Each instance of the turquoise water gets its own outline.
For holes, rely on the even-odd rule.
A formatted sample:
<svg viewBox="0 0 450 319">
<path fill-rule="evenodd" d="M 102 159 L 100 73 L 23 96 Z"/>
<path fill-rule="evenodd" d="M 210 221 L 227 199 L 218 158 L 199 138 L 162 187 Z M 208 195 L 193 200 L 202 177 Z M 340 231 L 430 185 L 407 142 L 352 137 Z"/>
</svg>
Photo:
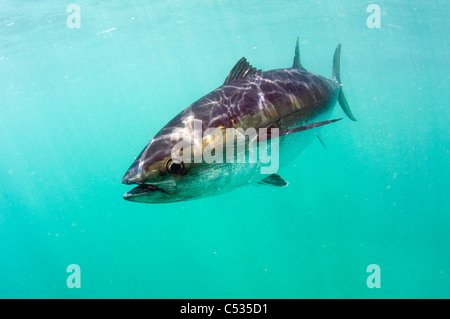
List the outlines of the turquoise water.
<svg viewBox="0 0 450 319">
<path fill-rule="evenodd" d="M 185 1 L 4 1 L 0 3 L 0 298 L 10 298 L 437 298 L 450 297 L 450 110 L 447 83 L 450 79 L 448 1 Z M 358 123 L 345 119 L 322 130 L 328 150 L 315 141 L 293 163 L 278 173 L 291 183 L 288 188 L 248 187 L 223 195 L 195 201 L 156 205 L 127 202 L 121 196 L 132 187 L 121 184 L 121 179 L 135 157 L 162 126 L 191 103 L 222 84 L 235 62 L 244 55 L 253 66 L 266 70 L 291 66 L 296 36 L 300 37 L 302 64 L 311 71 L 331 78 L 332 54 L 337 44 L 342 42 L 341 73 L 346 95 Z M 374 2 L 381 8 L 381 28 L 368 28 L 366 7 Z M 67 6 L 72 3 L 80 6 L 80 28 L 67 28 Z M 81 288 L 67 288 L 69 264 L 79 264 Z M 378 264 L 380 288 L 368 288 L 369 264 Z M 338 106 L 333 115 L 344 116 Z"/>
</svg>

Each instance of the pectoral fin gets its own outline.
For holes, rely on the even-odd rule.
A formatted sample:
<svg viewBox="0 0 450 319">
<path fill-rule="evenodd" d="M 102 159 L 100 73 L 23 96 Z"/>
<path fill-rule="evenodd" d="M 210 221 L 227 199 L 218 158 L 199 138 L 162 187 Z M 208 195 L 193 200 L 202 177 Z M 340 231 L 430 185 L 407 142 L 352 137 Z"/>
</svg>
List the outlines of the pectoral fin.
<svg viewBox="0 0 450 319">
<path fill-rule="evenodd" d="M 284 187 L 288 186 L 289 183 L 281 178 L 280 176 L 276 174 L 273 174 L 269 176 L 257 183 L 259 184 L 266 185 L 280 187 Z"/>
<path fill-rule="evenodd" d="M 304 131 L 336 122 L 342 120 L 342 118 L 338 118 L 340 119 L 329 120 L 313 123 L 298 127 L 279 132 L 278 136 L 275 137 L 279 137 L 287 135 Z M 260 141 L 263 140 L 268 140 L 272 138 L 271 130 L 268 130 L 268 131 L 258 135 L 256 139 Z"/>
</svg>

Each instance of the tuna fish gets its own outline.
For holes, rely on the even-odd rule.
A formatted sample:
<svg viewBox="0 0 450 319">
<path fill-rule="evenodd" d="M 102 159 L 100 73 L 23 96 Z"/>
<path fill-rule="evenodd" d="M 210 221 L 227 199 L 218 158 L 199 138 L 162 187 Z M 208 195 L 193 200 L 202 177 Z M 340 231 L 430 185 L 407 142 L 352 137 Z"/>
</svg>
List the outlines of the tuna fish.
<svg viewBox="0 0 450 319">
<path fill-rule="evenodd" d="M 131 201 L 150 203 L 165 203 L 189 200 L 221 194 L 252 183 L 281 187 L 288 186 L 287 182 L 276 173 L 277 169 L 284 166 L 295 159 L 317 136 L 322 143 L 319 133 L 322 127 L 341 119 L 329 119 L 337 101 L 347 117 L 356 122 L 343 93 L 340 75 L 340 43 L 334 53 L 332 80 L 307 71 L 301 64 L 300 59 L 299 43 L 297 39 L 292 67 L 266 71 L 262 71 L 250 65 L 245 58 L 241 58 L 228 75 L 223 85 L 193 103 L 176 116 L 158 132 L 136 159 L 123 177 L 122 184 L 138 184 L 135 188 L 125 194 L 124 199 Z M 237 140 L 246 142 L 242 147 L 236 145 Z"/>
</svg>

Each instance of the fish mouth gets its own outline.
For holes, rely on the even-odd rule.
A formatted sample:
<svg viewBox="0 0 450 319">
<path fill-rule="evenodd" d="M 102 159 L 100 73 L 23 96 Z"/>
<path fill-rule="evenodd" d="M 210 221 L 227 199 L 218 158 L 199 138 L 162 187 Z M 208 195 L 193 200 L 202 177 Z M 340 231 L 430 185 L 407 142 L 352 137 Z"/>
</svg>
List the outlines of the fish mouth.
<svg viewBox="0 0 450 319">
<path fill-rule="evenodd" d="M 168 194 L 166 191 L 154 185 L 150 184 L 141 184 L 136 187 L 132 189 L 128 192 L 123 195 L 123 198 L 126 200 L 135 201 L 139 201 L 138 198 L 144 196 L 148 195 L 150 193 L 157 192 L 161 192 L 167 194 Z"/>
</svg>

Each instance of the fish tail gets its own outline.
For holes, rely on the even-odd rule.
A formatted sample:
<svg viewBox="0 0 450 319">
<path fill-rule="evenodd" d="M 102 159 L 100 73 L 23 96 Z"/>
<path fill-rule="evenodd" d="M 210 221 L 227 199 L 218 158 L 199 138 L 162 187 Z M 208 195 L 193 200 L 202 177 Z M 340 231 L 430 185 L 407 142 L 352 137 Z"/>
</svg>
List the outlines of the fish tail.
<svg viewBox="0 0 450 319">
<path fill-rule="evenodd" d="M 340 56 L 341 44 L 339 44 L 336 48 L 334 55 L 333 62 L 333 66 L 332 75 L 333 79 L 340 87 L 338 98 L 338 101 L 341 107 L 344 112 L 351 120 L 356 121 L 356 119 L 353 115 L 344 94 L 342 87 L 343 86 L 341 81 L 340 74 Z"/>
</svg>

